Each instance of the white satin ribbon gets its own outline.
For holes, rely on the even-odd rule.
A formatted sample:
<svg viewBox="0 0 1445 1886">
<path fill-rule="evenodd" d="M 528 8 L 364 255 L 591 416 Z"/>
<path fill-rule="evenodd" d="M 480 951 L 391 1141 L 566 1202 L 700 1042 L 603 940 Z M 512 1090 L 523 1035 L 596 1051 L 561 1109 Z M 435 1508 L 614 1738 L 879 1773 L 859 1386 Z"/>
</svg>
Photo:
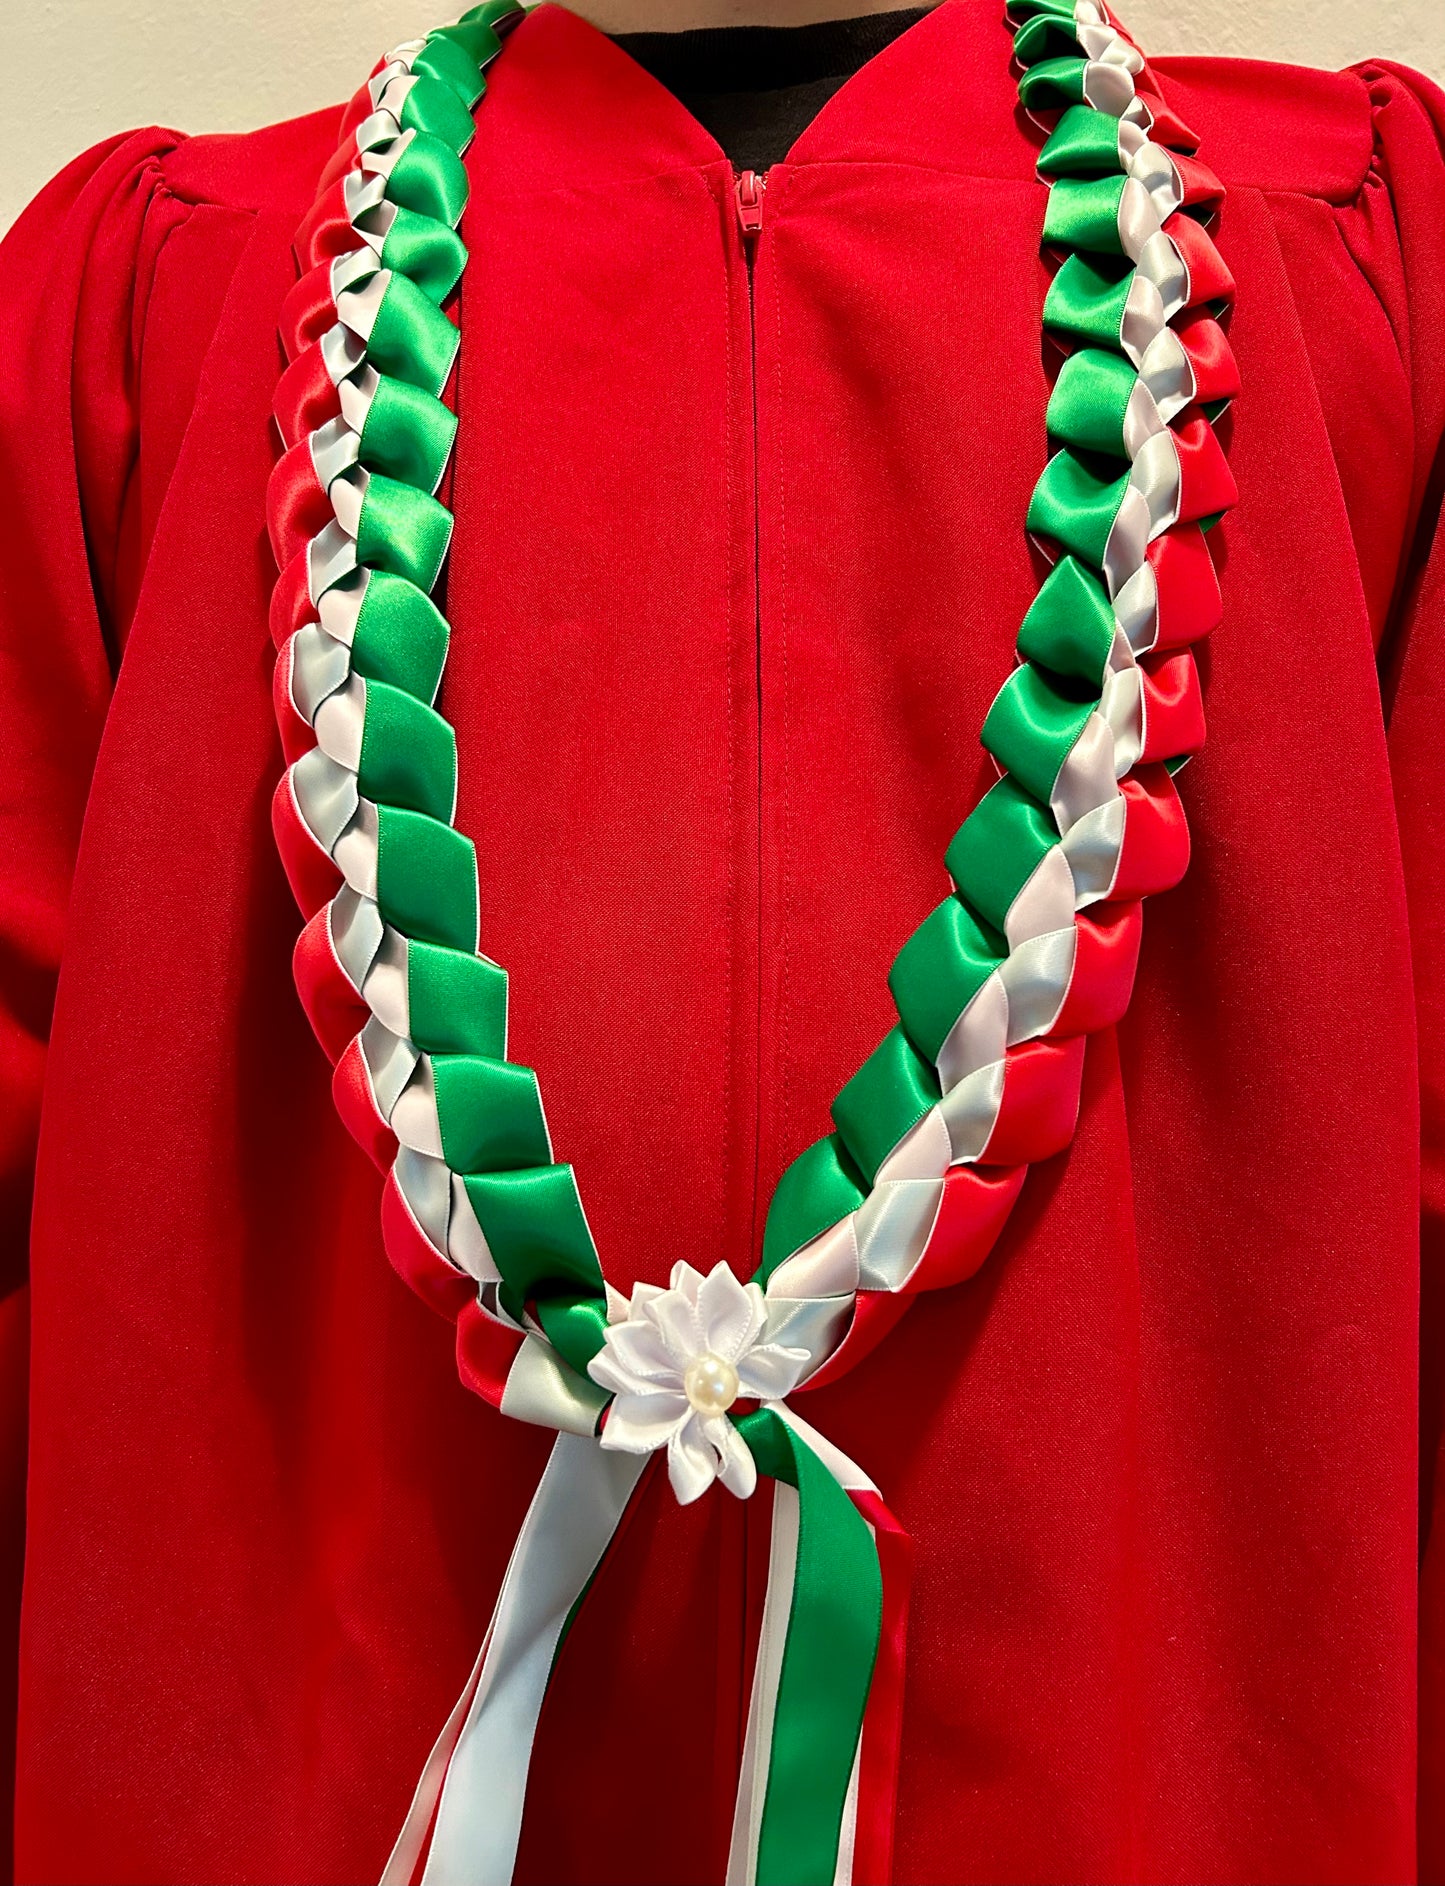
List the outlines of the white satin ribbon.
<svg viewBox="0 0 1445 1886">
<path fill-rule="evenodd" d="M 381 1886 L 410 1886 L 435 1809 L 435 1825 L 422 1886 L 508 1886 L 515 1862 L 533 1743 L 545 1691 L 564 1626 L 611 1541 L 648 1458 L 605 1450 L 593 1439 L 562 1433 L 557 1439 L 517 1540 L 483 1647 L 457 1705 L 428 1757 L 407 1817 L 381 1878 Z"/>
</svg>

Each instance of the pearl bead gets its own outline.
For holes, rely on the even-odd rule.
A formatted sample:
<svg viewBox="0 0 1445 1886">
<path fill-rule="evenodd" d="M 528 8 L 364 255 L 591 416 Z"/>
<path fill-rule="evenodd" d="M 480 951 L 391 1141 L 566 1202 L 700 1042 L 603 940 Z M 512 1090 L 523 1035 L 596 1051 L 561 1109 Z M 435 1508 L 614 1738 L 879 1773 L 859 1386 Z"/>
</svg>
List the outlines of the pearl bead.
<svg viewBox="0 0 1445 1886">
<path fill-rule="evenodd" d="M 694 1358 L 686 1367 L 683 1386 L 692 1409 L 705 1416 L 717 1416 L 723 1414 L 737 1398 L 739 1391 L 739 1377 L 732 1363 L 708 1351 Z"/>
</svg>

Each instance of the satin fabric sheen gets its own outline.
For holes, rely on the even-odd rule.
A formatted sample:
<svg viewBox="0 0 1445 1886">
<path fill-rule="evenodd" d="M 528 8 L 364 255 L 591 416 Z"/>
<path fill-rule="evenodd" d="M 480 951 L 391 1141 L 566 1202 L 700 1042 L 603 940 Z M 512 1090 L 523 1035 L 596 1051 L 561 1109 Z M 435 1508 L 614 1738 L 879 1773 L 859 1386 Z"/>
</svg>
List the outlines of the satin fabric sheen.
<svg viewBox="0 0 1445 1886">
<path fill-rule="evenodd" d="M 1246 388 L 1228 444 L 1242 502 L 1223 527 L 1225 622 L 1208 655 L 1209 749 L 1181 777 L 1195 849 L 1185 886 L 1153 902 L 1128 1021 L 1090 1044 L 1076 1145 L 1035 1173 L 981 1276 L 916 1307 L 869 1362 L 798 1407 L 879 1481 L 916 1547 L 895 1875 L 901 1881 L 1403 1880 L 1415 1870 L 1417 1047 L 1424 1070 L 1427 1207 L 1439 1214 L 1445 962 L 1438 776 L 1445 548 L 1430 557 L 1445 406 L 1445 105 L 1426 81 L 1380 66 L 1334 77 L 1237 62 L 1157 62 L 1230 193 L 1216 235 L 1241 291 L 1231 334 Z M 433 1737 L 465 1679 L 551 1438 L 504 1421 L 457 1385 L 446 1328 L 397 1281 L 379 1247 L 376 1177 L 344 1135 L 289 976 L 296 921 L 266 825 L 280 757 L 270 711 L 264 497 L 289 245 L 337 134 L 336 111 L 242 138 L 132 134 L 72 164 L 0 251 L 9 341 L 0 362 L 0 832 L 7 1331 L 20 1327 L 24 1212 L 44 1084 L 32 1238 L 30 1524 L 20 1661 L 17 1856 L 24 1880 L 350 1880 L 378 1875 Z M 768 1190 L 890 1021 L 885 972 L 901 940 L 945 891 L 942 850 L 989 775 L 976 736 L 1039 574 L 1018 525 L 1045 454 L 1037 142 L 1017 119 L 1004 25 L 972 0 L 950 0 L 846 84 L 771 177 L 757 262 L 756 375 L 728 164 L 679 104 L 592 29 L 548 5 L 521 27 L 495 73 L 472 151 L 447 704 L 463 751 L 461 823 L 480 850 L 483 948 L 512 971 L 513 1053 L 541 1074 L 558 1148 L 578 1165 L 609 1278 L 662 1280 L 677 1257 L 752 1269 Z M 715 1496 L 681 1512 L 654 1475 L 565 1648 L 541 1726 L 519 1881 L 714 1881 L 722 1876 L 767 1555 L 762 1509 Z M 1445 1589 L 1426 1557 L 1421 1802 L 1439 1815 Z M 1427 1241 L 1424 1407 L 1427 1494 L 1436 1450 L 1443 1304 Z M 1443 1832 L 1425 1813 L 1422 1870 L 1439 1877 Z"/>
</svg>

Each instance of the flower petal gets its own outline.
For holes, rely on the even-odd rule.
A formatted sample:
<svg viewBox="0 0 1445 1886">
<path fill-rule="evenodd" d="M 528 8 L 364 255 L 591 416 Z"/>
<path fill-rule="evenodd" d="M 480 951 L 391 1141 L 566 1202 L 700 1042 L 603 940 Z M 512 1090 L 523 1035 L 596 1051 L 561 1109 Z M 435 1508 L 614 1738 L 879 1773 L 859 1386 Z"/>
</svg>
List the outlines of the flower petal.
<svg viewBox="0 0 1445 1886">
<path fill-rule="evenodd" d="M 655 1327 L 679 1371 L 684 1371 L 688 1363 L 706 1348 L 700 1321 L 695 1308 L 680 1292 L 670 1290 L 647 1305 L 646 1315 L 650 1323 Z"/>
<path fill-rule="evenodd" d="M 681 1506 L 690 1504 L 709 1488 L 718 1473 L 714 1451 L 693 1434 L 694 1422 L 683 1423 L 670 1434 L 668 1441 L 668 1473 L 673 1490 Z"/>
<path fill-rule="evenodd" d="M 629 1322 L 610 1327 L 606 1333 L 606 1347 L 616 1366 L 628 1372 L 639 1384 L 663 1382 L 681 1388 L 681 1374 L 659 1331 L 651 1322 Z"/>
<path fill-rule="evenodd" d="M 726 1421 L 727 1435 L 724 1445 L 724 1455 L 718 1470 L 718 1476 L 731 1493 L 742 1499 L 750 1498 L 757 1486 L 757 1468 L 750 1450 L 735 1426 Z"/>
<path fill-rule="evenodd" d="M 649 1453 L 666 1444 L 686 1422 L 691 1409 L 684 1395 L 659 1393 L 641 1394 L 622 1393 L 611 1403 L 600 1439 L 604 1447 L 632 1453 Z"/>
<path fill-rule="evenodd" d="M 679 1260 L 672 1268 L 669 1281 L 669 1289 L 682 1295 L 690 1305 L 696 1306 L 699 1287 L 703 1281 L 702 1274 L 685 1261 Z"/>
<path fill-rule="evenodd" d="M 736 1363 L 740 1388 L 744 1393 L 766 1401 L 783 1399 L 794 1388 L 809 1360 L 807 1350 L 775 1344 L 761 1344 L 748 1351 Z"/>
<path fill-rule="evenodd" d="M 637 1392 L 638 1385 L 631 1372 L 620 1365 L 610 1345 L 605 1346 L 589 1359 L 587 1371 L 592 1380 L 605 1389 L 615 1394 Z"/>
<path fill-rule="evenodd" d="M 631 1308 L 628 1299 L 609 1282 L 604 1279 L 604 1287 L 606 1294 L 606 1305 L 607 1321 L 609 1325 L 621 1324 L 628 1320 Z"/>
<path fill-rule="evenodd" d="M 756 1338 L 765 1320 L 766 1308 L 761 1290 L 756 1284 L 744 1286 L 725 1262 L 720 1262 L 700 1284 L 697 1300 L 698 1317 L 706 1348 L 733 1363 Z"/>
</svg>

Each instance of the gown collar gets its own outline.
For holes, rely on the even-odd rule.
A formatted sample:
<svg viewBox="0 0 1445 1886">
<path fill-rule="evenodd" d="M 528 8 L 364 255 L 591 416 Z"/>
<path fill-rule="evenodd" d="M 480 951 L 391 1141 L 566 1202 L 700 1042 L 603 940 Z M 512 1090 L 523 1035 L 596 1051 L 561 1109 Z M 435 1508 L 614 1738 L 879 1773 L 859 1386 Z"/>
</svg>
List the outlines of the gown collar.
<svg viewBox="0 0 1445 1886">
<path fill-rule="evenodd" d="M 544 0 L 515 32 L 489 76 L 488 108 L 479 114 L 473 162 L 491 187 L 508 195 L 636 181 L 670 172 L 729 167 L 720 145 L 676 97 L 601 31 L 552 0 Z M 1009 68 L 1010 36 L 1001 16 L 976 0 L 940 0 L 940 4 L 861 67 L 822 108 L 788 152 L 787 166 L 888 164 L 1023 181 L 1033 180 L 1038 136 L 1019 111 Z"/>
</svg>

